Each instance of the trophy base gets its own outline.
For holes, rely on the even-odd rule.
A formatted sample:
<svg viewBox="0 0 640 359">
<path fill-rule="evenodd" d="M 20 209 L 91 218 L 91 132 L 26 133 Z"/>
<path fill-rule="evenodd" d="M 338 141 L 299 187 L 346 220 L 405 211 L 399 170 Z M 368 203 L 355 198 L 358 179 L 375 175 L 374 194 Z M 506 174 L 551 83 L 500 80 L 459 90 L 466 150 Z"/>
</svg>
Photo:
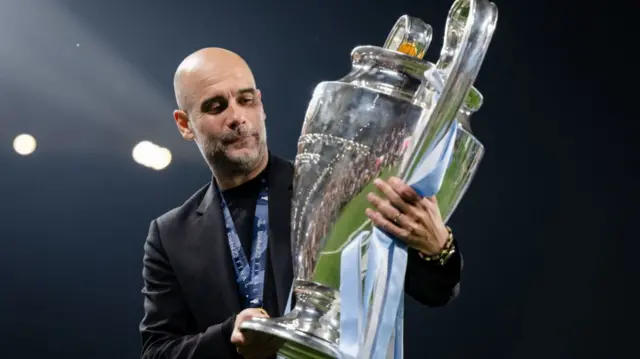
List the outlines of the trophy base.
<svg viewBox="0 0 640 359">
<path fill-rule="evenodd" d="M 339 338 L 339 296 L 337 291 L 314 282 L 297 280 L 294 289 L 294 294 L 296 298 L 296 305 L 287 315 L 277 318 L 253 318 L 241 324 L 241 330 L 246 331 L 255 331 L 275 336 L 284 342 L 278 353 L 280 357 L 288 359 L 338 359 L 342 357 L 338 348 Z"/>
</svg>

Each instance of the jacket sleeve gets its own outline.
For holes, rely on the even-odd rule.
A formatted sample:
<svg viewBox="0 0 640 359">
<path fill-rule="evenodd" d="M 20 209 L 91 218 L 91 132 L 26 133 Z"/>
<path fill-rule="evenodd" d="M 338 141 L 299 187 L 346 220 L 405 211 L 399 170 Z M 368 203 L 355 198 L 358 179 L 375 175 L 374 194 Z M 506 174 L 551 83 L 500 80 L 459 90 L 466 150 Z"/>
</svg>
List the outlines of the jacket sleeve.
<svg viewBox="0 0 640 359">
<path fill-rule="evenodd" d="M 160 241 L 158 226 L 155 219 L 151 224 L 148 236 L 144 244 L 143 273 L 144 316 L 139 327 L 142 343 L 142 359 L 209 359 L 214 358 L 229 359 L 237 357 L 230 338 L 233 328 L 235 317 L 228 318 L 225 322 L 210 326 L 204 332 L 198 333 L 188 330 L 195 327 L 195 322 L 182 293 L 179 284 Z"/>
<path fill-rule="evenodd" d="M 458 295 L 463 264 L 463 260 L 462 255 L 456 242 L 454 243 L 456 250 L 444 265 L 426 261 L 418 256 L 418 252 L 413 249 L 408 249 L 407 269 L 405 279 L 405 292 L 410 296 L 422 304 L 432 307 L 443 306 L 447 304 Z"/>
</svg>

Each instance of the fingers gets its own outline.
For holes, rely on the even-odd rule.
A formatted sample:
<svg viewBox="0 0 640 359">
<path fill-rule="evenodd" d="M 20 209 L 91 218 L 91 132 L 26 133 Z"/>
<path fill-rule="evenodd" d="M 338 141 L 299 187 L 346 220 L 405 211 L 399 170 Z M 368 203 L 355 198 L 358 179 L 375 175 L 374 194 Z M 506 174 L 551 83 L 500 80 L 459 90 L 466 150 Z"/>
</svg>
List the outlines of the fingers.
<svg viewBox="0 0 640 359">
<path fill-rule="evenodd" d="M 234 325 L 234 329 L 231 336 L 231 343 L 237 346 L 241 346 L 248 345 L 251 341 L 251 335 L 248 333 L 243 333 L 240 328 L 240 325 L 245 321 L 255 317 L 258 318 L 269 318 L 269 315 L 263 309 L 259 308 L 250 308 L 244 310 L 237 315 L 235 321 Z"/>
<path fill-rule="evenodd" d="M 403 181 L 397 177 L 391 177 L 388 181 L 389 186 L 393 189 L 394 192 L 398 194 L 400 198 L 410 204 L 414 204 L 421 200 L 422 197 L 410 186 Z"/>
<path fill-rule="evenodd" d="M 368 217 L 373 223 L 377 227 L 400 239 L 408 238 L 412 233 L 408 230 L 400 227 L 389 220 L 383 215 L 379 212 L 368 208 L 364 211 Z"/>
<path fill-rule="evenodd" d="M 448 236 L 448 229 L 442 220 L 436 196 L 426 197 L 421 196 L 402 180 L 396 177 L 391 177 L 387 182 L 377 178 L 374 183 L 383 194 L 368 193 L 367 199 L 374 205 L 375 209 L 367 208 L 365 213 L 376 227 L 383 230 L 395 238 L 424 253 L 436 253 L 442 248 Z"/>
<path fill-rule="evenodd" d="M 431 197 L 425 197 L 423 198 L 418 202 L 420 207 L 421 207 L 428 213 L 432 213 L 439 212 L 437 197 L 435 195 Z"/>
<path fill-rule="evenodd" d="M 250 331 L 242 332 L 240 327 L 243 322 L 252 318 L 269 318 L 268 313 L 260 308 L 250 308 L 244 310 L 237 315 L 234 325 L 234 329 L 231 336 L 231 343 L 235 345 L 238 353 L 244 357 L 249 359 L 256 358 L 264 358 L 276 352 L 282 344 L 277 341 L 272 340 L 271 336 L 262 333 Z"/>
<path fill-rule="evenodd" d="M 381 191 L 391 204 L 401 212 L 414 218 L 414 219 L 420 216 L 419 211 L 420 207 L 419 203 L 423 198 L 412 188 L 399 178 L 395 177 L 391 177 L 387 182 L 377 178 L 374 182 L 375 186 Z"/>
<path fill-rule="evenodd" d="M 388 183 L 380 179 L 374 180 L 374 185 L 382 192 L 389 202 L 393 207 L 397 208 L 396 213 L 399 209 L 400 212 L 407 213 L 409 207 L 406 200 L 404 200 L 396 190 Z M 373 199 L 369 198 L 370 202 Z"/>
<path fill-rule="evenodd" d="M 246 340 L 242 332 L 239 330 L 234 329 L 231 336 L 231 343 L 235 345 L 236 346 L 244 346 L 246 342 Z"/>
<path fill-rule="evenodd" d="M 369 193 L 367 199 L 376 207 L 378 211 L 369 210 L 365 212 L 372 221 L 381 228 L 391 232 L 396 235 L 403 237 L 407 237 L 413 234 L 418 234 L 419 230 L 419 226 L 415 219 L 419 214 L 414 209 L 410 208 L 406 210 L 406 214 L 396 209 L 396 207 L 391 205 L 389 201 L 385 200 L 373 193 Z"/>
<path fill-rule="evenodd" d="M 389 200 L 384 199 L 373 193 L 369 193 L 366 198 L 375 206 L 377 210 L 389 220 L 397 224 L 399 219 L 402 217 L 402 211 L 396 207 L 391 204 Z"/>
<path fill-rule="evenodd" d="M 397 177 L 392 177 L 386 182 L 380 179 L 376 179 L 374 183 L 379 190 L 385 195 L 385 199 L 373 193 L 369 193 L 367 197 L 377 210 L 367 209 L 365 212 L 374 225 L 410 245 L 414 244 L 416 238 L 420 238 L 426 235 L 424 228 L 420 224 L 422 219 L 426 214 L 424 210 L 425 206 L 432 204 L 428 203 L 422 203 L 425 199 L 421 198 L 413 189 Z"/>
<path fill-rule="evenodd" d="M 404 214 L 412 219 L 418 219 L 421 215 L 420 211 L 421 207 L 419 204 L 422 198 L 409 186 L 397 177 L 392 177 L 386 182 L 380 179 L 373 180 L 375 185 L 384 195 L 387 199 L 383 199 L 373 193 L 368 193 L 368 200 L 377 207 L 377 209 L 391 221 L 397 224 L 403 218 L 402 214 Z"/>
<path fill-rule="evenodd" d="M 260 318 L 269 318 L 268 314 L 264 309 L 260 308 L 248 308 L 239 313 L 236 317 L 235 323 L 234 327 L 239 327 L 240 324 L 245 321 L 255 317 Z"/>
</svg>

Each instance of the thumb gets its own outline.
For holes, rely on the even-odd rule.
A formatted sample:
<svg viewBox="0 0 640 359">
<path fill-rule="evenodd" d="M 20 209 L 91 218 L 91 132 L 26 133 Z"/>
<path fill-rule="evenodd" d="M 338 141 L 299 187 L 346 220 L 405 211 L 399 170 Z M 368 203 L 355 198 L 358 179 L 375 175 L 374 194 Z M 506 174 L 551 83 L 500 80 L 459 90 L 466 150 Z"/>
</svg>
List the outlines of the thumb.
<svg viewBox="0 0 640 359">
<path fill-rule="evenodd" d="M 245 344 L 245 338 L 243 334 L 240 330 L 236 329 L 233 330 L 231 337 L 231 343 L 237 346 L 240 346 Z"/>
</svg>

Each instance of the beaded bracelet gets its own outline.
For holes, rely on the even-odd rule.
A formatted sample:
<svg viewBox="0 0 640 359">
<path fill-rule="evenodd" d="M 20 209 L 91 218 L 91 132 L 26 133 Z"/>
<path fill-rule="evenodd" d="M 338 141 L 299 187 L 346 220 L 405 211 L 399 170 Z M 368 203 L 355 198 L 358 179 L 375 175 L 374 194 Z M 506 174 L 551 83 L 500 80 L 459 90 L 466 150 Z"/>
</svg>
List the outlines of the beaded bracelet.
<svg viewBox="0 0 640 359">
<path fill-rule="evenodd" d="M 426 255 L 419 251 L 418 254 L 423 260 L 430 262 L 438 262 L 438 264 L 443 265 L 447 262 L 450 257 L 454 254 L 456 250 L 455 246 L 453 242 L 453 234 L 451 228 L 447 226 L 447 229 L 449 233 L 448 237 L 442 249 L 437 253 L 433 255 Z"/>
</svg>

